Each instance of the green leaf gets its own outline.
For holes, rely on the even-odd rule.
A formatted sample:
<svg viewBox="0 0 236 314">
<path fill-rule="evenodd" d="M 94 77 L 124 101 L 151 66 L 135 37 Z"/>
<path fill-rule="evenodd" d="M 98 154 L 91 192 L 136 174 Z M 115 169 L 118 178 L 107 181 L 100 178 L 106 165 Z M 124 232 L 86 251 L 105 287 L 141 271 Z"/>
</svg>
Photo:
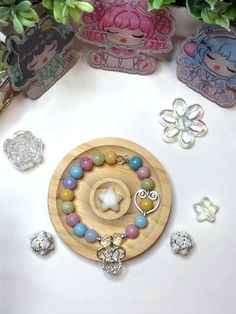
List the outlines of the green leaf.
<svg viewBox="0 0 236 314">
<path fill-rule="evenodd" d="M 14 29 L 16 32 L 22 34 L 24 31 L 23 27 L 21 23 L 13 10 L 11 10 L 11 13 L 10 18 L 12 21 Z"/>
<path fill-rule="evenodd" d="M 29 11 L 27 10 L 31 9 L 31 2 L 29 1 L 23 1 L 19 3 L 18 3 L 15 8 L 17 11 Z"/>
<path fill-rule="evenodd" d="M 0 25 L 1 27 L 5 27 L 9 25 L 9 23 L 7 21 L 0 19 Z"/>
<path fill-rule="evenodd" d="M 219 15 L 215 20 L 215 23 L 219 25 L 224 28 L 228 29 L 229 31 L 229 19 L 225 16 L 221 15 L 223 16 Z"/>
<path fill-rule="evenodd" d="M 75 7 L 76 0 L 66 0 L 66 5 L 72 8 L 76 8 Z"/>
<path fill-rule="evenodd" d="M 19 15 L 17 15 L 18 18 L 20 22 L 23 26 L 29 27 L 33 27 L 35 25 L 36 21 L 33 19 L 28 19 L 23 17 Z"/>
<path fill-rule="evenodd" d="M 49 10 L 52 10 L 53 8 L 53 0 L 42 0 L 42 3 L 43 7 L 44 7 Z"/>
<path fill-rule="evenodd" d="M 89 12 L 87 13 L 92 13 L 94 10 L 93 6 L 89 3 L 87 2 L 83 2 L 79 1 L 75 4 L 76 6 L 76 7 L 82 11 Z"/>
<path fill-rule="evenodd" d="M 0 19 L 6 17 L 8 18 L 10 12 L 10 8 L 6 7 L 0 7 Z"/>
<path fill-rule="evenodd" d="M 55 19 L 58 23 L 62 23 L 62 14 L 63 10 L 66 5 L 65 3 L 59 0 L 54 0 L 53 7 L 53 14 Z"/>
<path fill-rule="evenodd" d="M 218 1 L 219 0 L 205 0 L 205 2 L 209 4 L 212 10 L 213 10 L 215 6 Z"/>
<path fill-rule="evenodd" d="M 17 13 L 21 15 L 21 16 L 25 18 L 34 19 L 36 21 L 38 20 L 38 16 L 36 12 L 31 8 L 30 8 L 26 11 L 17 11 Z"/>
<path fill-rule="evenodd" d="M 69 14 L 72 18 L 74 21 L 74 22 L 78 22 L 80 19 L 81 15 L 81 11 L 76 8 L 70 8 L 69 6 L 68 11 L 69 9 Z"/>
</svg>

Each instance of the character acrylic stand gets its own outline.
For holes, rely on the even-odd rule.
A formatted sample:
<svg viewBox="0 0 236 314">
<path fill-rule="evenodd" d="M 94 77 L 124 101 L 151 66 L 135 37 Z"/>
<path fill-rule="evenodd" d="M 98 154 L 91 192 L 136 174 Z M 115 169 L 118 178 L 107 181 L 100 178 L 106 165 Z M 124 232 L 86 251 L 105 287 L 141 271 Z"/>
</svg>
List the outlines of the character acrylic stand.
<svg viewBox="0 0 236 314">
<path fill-rule="evenodd" d="M 169 52 L 172 47 L 170 39 L 173 35 L 174 31 L 174 23 L 173 19 L 169 14 L 168 10 L 154 10 L 149 12 L 147 6 L 147 1 L 111 0 L 95 0 L 94 5 L 94 13 L 90 14 L 84 13 L 82 17 L 82 24 L 79 28 L 77 34 L 78 38 L 85 41 L 99 46 L 99 49 L 88 51 L 88 61 L 91 66 L 95 68 L 100 68 L 105 70 L 120 71 L 129 73 L 148 74 L 152 73 L 155 69 L 156 65 L 156 60 L 150 55 L 153 54 Z"/>
<path fill-rule="evenodd" d="M 181 54 L 178 59 L 178 67 L 177 74 L 179 79 L 188 86 L 212 101 L 223 107 L 231 107 L 236 104 L 236 32 L 234 28 L 229 31 L 214 25 L 203 25 L 200 29 L 198 34 L 184 43 Z"/>
<path fill-rule="evenodd" d="M 73 41 L 74 35 L 69 27 L 55 22 L 50 16 L 43 16 L 35 26 L 25 31 L 22 39 L 14 35 L 7 37 L 6 44 L 6 52 L 4 58 L 4 63 L 6 64 L 9 77 L 11 81 L 11 85 L 14 90 L 19 91 L 23 90 L 28 97 L 34 99 L 39 97 L 48 89 L 74 65 L 77 59 L 76 56 L 76 52 L 70 48 Z"/>
</svg>

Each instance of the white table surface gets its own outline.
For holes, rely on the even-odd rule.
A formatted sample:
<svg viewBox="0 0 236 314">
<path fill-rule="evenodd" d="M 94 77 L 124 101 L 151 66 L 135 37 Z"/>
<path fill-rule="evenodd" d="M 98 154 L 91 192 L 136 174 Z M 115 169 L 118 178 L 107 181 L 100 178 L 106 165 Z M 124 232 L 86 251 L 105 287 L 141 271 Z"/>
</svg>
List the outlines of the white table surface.
<svg viewBox="0 0 236 314">
<path fill-rule="evenodd" d="M 38 100 L 32 101 L 20 95 L 15 98 L 10 105 L 0 116 L 0 145 L 17 130 L 30 130 L 45 143 L 44 160 L 42 164 L 25 173 L 21 173 L 13 168 L 0 149 L 0 172 L 1 176 L 0 191 L 1 216 L 0 221 L 0 278 L 1 314 L 29 314 L 100 313 L 109 314 L 114 313 L 183 314 L 187 313 L 196 314 L 235 314 L 236 272 L 236 246 L 235 225 L 236 217 L 235 198 L 236 176 L 236 109 L 222 109 L 188 88 L 176 79 L 176 58 L 183 38 L 174 37 L 174 53 L 160 57 L 161 61 L 156 72 L 149 76 L 132 75 L 92 69 L 87 65 L 84 57 L 56 84 Z M 50 179 L 57 164 L 70 150 L 82 143 L 100 137 L 120 137 L 136 142 L 152 152 L 165 167 L 171 183 L 173 194 L 173 205 L 169 222 L 161 238 L 148 252 L 137 258 L 126 263 L 123 273 L 120 277 L 112 279 L 105 276 L 96 263 L 79 256 L 63 243 L 54 230 L 49 218 L 47 206 L 47 195 Z M 209 128 L 208 134 L 203 138 L 197 139 L 195 147 L 185 151 L 176 144 L 165 144 L 161 138 L 162 126 L 158 123 L 160 110 L 171 108 L 173 100 L 177 97 L 183 97 L 189 104 L 198 103 L 202 105 L 205 111 L 204 120 Z M 30 251 L 29 236 L 41 229 L 51 232 L 55 236 L 56 250 L 52 254 L 44 258 L 35 255 Z M 185 230 L 190 233 L 196 245 L 189 257 L 183 258 L 172 254 L 169 243 L 170 234 L 176 230 Z M 203 196 L 207 196 L 220 206 L 216 222 L 212 224 L 207 222 L 198 223 L 191 204 L 200 200 Z"/>
</svg>

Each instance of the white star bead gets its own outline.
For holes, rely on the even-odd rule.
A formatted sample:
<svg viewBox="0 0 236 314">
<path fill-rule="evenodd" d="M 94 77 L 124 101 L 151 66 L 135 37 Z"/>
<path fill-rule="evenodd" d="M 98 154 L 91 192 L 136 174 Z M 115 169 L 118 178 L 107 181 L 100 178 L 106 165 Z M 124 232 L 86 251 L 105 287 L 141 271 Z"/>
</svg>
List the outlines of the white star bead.
<svg viewBox="0 0 236 314">
<path fill-rule="evenodd" d="M 123 198 L 123 196 L 116 193 L 112 187 L 109 187 L 104 193 L 100 193 L 98 196 L 98 199 L 102 202 L 101 209 L 103 211 L 110 209 L 116 212 L 117 211 L 119 211 L 119 204 L 118 204 Z"/>
<path fill-rule="evenodd" d="M 206 220 L 210 222 L 214 222 L 216 218 L 216 213 L 219 209 L 219 207 L 218 207 L 211 202 L 209 198 L 205 197 L 200 201 L 202 202 L 193 204 L 193 207 L 195 211 L 197 214 L 197 221 L 201 222 L 202 221 Z"/>
</svg>

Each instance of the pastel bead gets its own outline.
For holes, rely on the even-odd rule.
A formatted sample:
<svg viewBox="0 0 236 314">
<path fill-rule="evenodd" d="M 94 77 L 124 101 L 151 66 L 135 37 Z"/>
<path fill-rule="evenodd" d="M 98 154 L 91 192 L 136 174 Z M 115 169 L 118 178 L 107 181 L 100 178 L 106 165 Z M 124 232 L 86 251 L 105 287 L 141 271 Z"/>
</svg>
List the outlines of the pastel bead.
<svg viewBox="0 0 236 314">
<path fill-rule="evenodd" d="M 81 179 L 79 178 L 83 177 L 84 172 L 82 168 L 79 166 L 72 166 L 69 171 L 70 175 L 76 179 Z"/>
<path fill-rule="evenodd" d="M 81 157 L 80 164 L 81 168 L 86 171 L 90 171 L 93 167 L 93 163 L 91 159 L 92 158 L 87 157 L 83 157 L 82 159 Z"/>
<path fill-rule="evenodd" d="M 67 202 L 63 202 L 61 206 L 62 211 L 64 212 L 62 213 L 69 214 L 75 211 L 74 203 L 70 201 L 65 201 Z"/>
<path fill-rule="evenodd" d="M 87 230 L 87 229 L 86 225 L 82 223 L 80 223 L 76 224 L 73 228 L 73 231 L 75 235 L 79 237 L 83 237 L 85 234 Z"/>
<path fill-rule="evenodd" d="M 134 170 L 138 170 L 142 165 L 142 163 L 143 163 L 141 158 L 138 156 L 133 156 L 133 157 L 129 159 L 129 167 Z"/>
<path fill-rule="evenodd" d="M 142 229 L 146 227 L 148 223 L 148 221 L 146 217 L 142 215 L 138 215 L 135 217 L 135 221 L 134 219 L 135 224 L 137 227 Z"/>
<path fill-rule="evenodd" d="M 84 237 L 86 241 L 90 243 L 94 243 L 97 239 L 97 232 L 93 229 L 88 229 L 85 234 Z"/>
<path fill-rule="evenodd" d="M 125 232 L 128 238 L 133 239 L 137 237 L 139 235 L 139 231 L 138 227 L 134 224 L 131 224 L 127 226 Z"/>
<path fill-rule="evenodd" d="M 74 194 L 72 190 L 68 189 L 62 189 L 60 195 L 61 200 L 66 201 L 72 201 L 74 197 Z"/>
<path fill-rule="evenodd" d="M 149 199 L 142 199 L 140 203 L 140 208 L 144 211 L 148 211 L 152 209 L 153 209 L 154 205 L 153 206 L 153 201 Z"/>
<path fill-rule="evenodd" d="M 104 164 L 105 160 L 105 158 L 103 154 L 99 152 L 95 153 L 92 157 L 92 161 L 94 165 L 98 166 L 102 166 Z"/>
<path fill-rule="evenodd" d="M 66 218 L 66 221 L 67 225 L 71 226 L 69 227 L 74 227 L 76 225 L 80 222 L 80 217 L 75 213 L 71 213 L 73 214 L 69 214 Z"/>
<path fill-rule="evenodd" d="M 117 154 L 113 151 L 109 151 L 111 152 L 107 152 L 105 155 L 105 162 L 109 165 L 114 165 L 117 161 Z"/>
<path fill-rule="evenodd" d="M 72 176 L 68 176 L 63 179 L 63 184 L 66 189 L 72 189 L 72 190 L 76 188 L 77 186 L 77 181 Z"/>
<path fill-rule="evenodd" d="M 146 178 L 148 179 L 144 179 L 141 184 L 141 187 L 147 191 L 153 190 L 155 186 L 155 184 L 152 178 Z"/>
<path fill-rule="evenodd" d="M 151 173 L 149 168 L 145 166 L 143 166 L 139 168 L 137 172 L 138 178 L 142 180 L 143 180 L 150 177 Z"/>
</svg>

